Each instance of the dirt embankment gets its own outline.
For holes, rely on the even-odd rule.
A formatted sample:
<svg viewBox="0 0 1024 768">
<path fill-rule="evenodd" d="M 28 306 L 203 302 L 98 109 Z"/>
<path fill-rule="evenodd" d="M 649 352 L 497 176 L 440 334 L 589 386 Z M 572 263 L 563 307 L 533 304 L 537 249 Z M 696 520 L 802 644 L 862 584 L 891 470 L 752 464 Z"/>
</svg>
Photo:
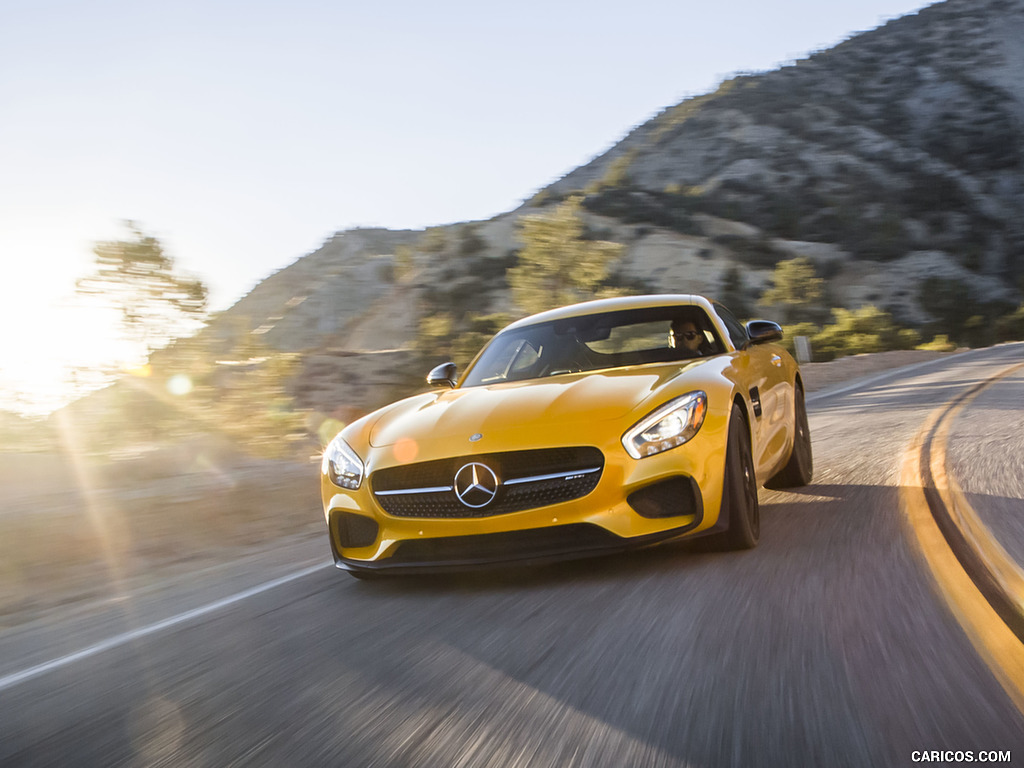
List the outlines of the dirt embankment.
<svg viewBox="0 0 1024 768">
<path fill-rule="evenodd" d="M 869 354 L 856 355 L 822 363 L 807 363 L 800 366 L 808 393 L 818 391 L 850 381 L 898 368 L 925 362 L 947 356 L 952 353 L 921 350 L 900 350 Z"/>
<path fill-rule="evenodd" d="M 166 577 L 234 559 L 253 549 L 299 533 L 320 534 L 323 524 L 318 488 L 318 467 L 313 464 L 210 456 L 177 447 L 128 461 L 100 463 L 72 454 L 4 454 L 0 471 L 0 628 L 21 623 L 55 607 L 109 596 L 113 591 L 142 587 Z"/>
</svg>

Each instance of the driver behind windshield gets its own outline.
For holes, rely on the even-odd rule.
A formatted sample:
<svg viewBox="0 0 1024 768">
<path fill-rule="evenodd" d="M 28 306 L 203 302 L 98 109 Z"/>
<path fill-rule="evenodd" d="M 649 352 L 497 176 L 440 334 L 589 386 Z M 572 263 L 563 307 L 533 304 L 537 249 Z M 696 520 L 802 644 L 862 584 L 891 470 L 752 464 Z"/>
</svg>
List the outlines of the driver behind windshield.
<svg viewBox="0 0 1024 768">
<path fill-rule="evenodd" d="M 669 346 L 684 352 L 693 357 L 702 356 L 701 345 L 704 340 L 704 335 L 692 320 L 674 320 L 670 328 L 669 341 Z"/>
</svg>

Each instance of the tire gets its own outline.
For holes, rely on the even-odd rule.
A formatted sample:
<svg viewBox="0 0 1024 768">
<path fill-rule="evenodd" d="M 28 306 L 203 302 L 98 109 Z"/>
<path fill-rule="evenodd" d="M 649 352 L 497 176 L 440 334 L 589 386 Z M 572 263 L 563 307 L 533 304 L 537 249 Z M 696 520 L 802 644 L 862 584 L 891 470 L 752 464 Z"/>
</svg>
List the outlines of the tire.
<svg viewBox="0 0 1024 768">
<path fill-rule="evenodd" d="M 721 513 L 728 521 L 728 529 L 721 536 L 720 541 L 727 549 L 738 550 L 752 549 L 757 546 L 760 532 L 760 524 L 756 477 L 751 452 L 750 436 L 743 413 L 739 405 L 734 405 L 729 422 Z"/>
<path fill-rule="evenodd" d="M 795 405 L 794 422 L 795 432 L 794 441 L 790 456 L 785 466 L 765 484 L 767 488 L 777 489 L 799 487 L 807 485 L 813 479 L 813 457 L 808 423 L 802 388 L 798 385 L 795 390 Z"/>
</svg>

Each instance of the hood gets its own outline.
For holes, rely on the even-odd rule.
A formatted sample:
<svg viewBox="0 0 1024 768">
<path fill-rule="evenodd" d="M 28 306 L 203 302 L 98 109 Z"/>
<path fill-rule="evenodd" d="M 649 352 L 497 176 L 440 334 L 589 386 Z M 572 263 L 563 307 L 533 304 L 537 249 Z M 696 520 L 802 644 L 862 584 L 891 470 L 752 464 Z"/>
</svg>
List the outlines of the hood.
<svg viewBox="0 0 1024 768">
<path fill-rule="evenodd" d="M 375 422 L 368 440 L 375 448 L 391 445 L 404 438 L 420 442 L 457 440 L 462 443 L 477 432 L 492 440 L 542 426 L 547 429 L 622 419 L 636 410 L 666 383 L 700 362 L 682 365 L 678 363 L 564 376 L 547 379 L 450 390 L 410 399 L 387 411 Z"/>
</svg>

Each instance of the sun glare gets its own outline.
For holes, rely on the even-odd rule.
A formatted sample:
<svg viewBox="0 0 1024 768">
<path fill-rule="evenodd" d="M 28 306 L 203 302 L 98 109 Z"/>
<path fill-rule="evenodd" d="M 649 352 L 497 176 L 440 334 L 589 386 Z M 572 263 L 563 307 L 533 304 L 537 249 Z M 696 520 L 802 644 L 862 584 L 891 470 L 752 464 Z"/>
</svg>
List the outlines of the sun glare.
<svg viewBox="0 0 1024 768">
<path fill-rule="evenodd" d="M 102 385 L 106 379 L 103 371 L 130 364 L 137 353 L 135 347 L 121 337 L 116 314 L 111 310 L 77 296 L 71 299 L 41 307 L 7 303 L 0 314 L 0 407 L 27 415 L 45 415 L 85 392 Z"/>
</svg>

